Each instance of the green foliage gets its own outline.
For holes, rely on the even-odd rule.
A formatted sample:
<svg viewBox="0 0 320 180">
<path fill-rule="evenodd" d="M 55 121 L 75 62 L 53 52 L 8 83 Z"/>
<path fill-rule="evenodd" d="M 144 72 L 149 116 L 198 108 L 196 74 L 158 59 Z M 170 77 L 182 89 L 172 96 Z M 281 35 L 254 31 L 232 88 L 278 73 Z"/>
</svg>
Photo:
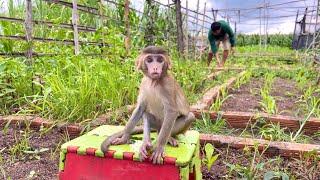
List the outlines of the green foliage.
<svg viewBox="0 0 320 180">
<path fill-rule="evenodd" d="M 268 35 L 267 42 L 268 45 L 274 46 L 287 47 L 291 47 L 293 35 L 291 34 L 270 34 L 272 35 Z M 244 34 L 238 34 L 237 37 L 237 45 L 240 46 L 255 45 L 259 45 L 260 41 L 260 38 L 259 34 L 246 35 Z M 261 37 L 262 39 L 262 45 L 264 42 L 264 37 Z"/>
<path fill-rule="evenodd" d="M 282 172 L 269 171 L 265 173 L 263 179 L 264 180 L 273 180 L 274 178 L 278 178 L 282 180 L 289 180 L 289 177 L 286 173 Z"/>
<path fill-rule="evenodd" d="M 210 110 L 215 111 L 215 112 L 219 111 L 222 105 L 228 98 L 232 96 L 233 95 L 227 95 L 227 90 L 224 86 L 224 88 L 221 88 L 221 90 L 217 97 L 215 99 L 213 104 L 211 105 Z"/>
<path fill-rule="evenodd" d="M 212 166 L 219 156 L 219 154 L 214 155 L 214 148 L 212 144 L 208 143 L 205 146 L 205 155 L 206 155 L 204 160 L 203 161 L 207 166 L 208 170 L 210 170 Z"/>
<path fill-rule="evenodd" d="M 265 80 L 264 85 L 260 90 L 260 94 L 262 99 L 259 103 L 262 107 L 262 109 L 266 112 L 270 114 L 277 114 L 277 110 L 275 98 L 270 95 L 271 87 L 272 89 L 272 84 L 274 80 L 275 74 L 273 73 L 268 73 L 266 74 L 265 75 Z"/>
<path fill-rule="evenodd" d="M 284 128 L 281 128 L 279 124 L 267 124 L 265 125 L 259 129 L 259 134 L 265 139 L 273 141 L 285 141 L 289 139 L 289 135 L 286 134 Z"/>
<path fill-rule="evenodd" d="M 229 168 L 229 172 L 232 173 L 232 172 L 236 172 L 237 177 L 238 177 L 250 180 L 256 179 L 259 177 L 259 173 L 263 172 L 266 165 L 271 163 L 276 160 L 274 159 L 269 159 L 267 162 L 263 161 L 262 157 L 264 153 L 267 148 L 267 147 L 264 148 L 265 150 L 260 153 L 258 147 L 259 146 L 258 143 L 255 143 L 252 149 L 248 147 L 243 150 L 245 151 L 244 153 L 250 156 L 248 157 L 251 162 L 250 165 L 246 166 L 240 165 L 241 164 L 236 164 L 226 163 L 227 167 Z"/>
</svg>

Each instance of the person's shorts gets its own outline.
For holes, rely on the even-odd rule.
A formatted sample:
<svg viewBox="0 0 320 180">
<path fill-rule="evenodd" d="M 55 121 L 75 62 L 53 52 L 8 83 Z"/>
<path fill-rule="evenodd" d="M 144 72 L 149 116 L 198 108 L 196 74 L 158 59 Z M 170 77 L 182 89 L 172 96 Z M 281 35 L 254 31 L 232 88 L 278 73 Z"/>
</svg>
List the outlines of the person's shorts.
<svg viewBox="0 0 320 180">
<path fill-rule="evenodd" d="M 220 48 L 220 45 L 222 49 L 225 50 L 230 50 L 231 48 L 230 39 L 229 41 L 229 37 L 226 33 L 226 35 L 223 40 L 218 40 L 215 42 L 217 47 Z"/>
</svg>

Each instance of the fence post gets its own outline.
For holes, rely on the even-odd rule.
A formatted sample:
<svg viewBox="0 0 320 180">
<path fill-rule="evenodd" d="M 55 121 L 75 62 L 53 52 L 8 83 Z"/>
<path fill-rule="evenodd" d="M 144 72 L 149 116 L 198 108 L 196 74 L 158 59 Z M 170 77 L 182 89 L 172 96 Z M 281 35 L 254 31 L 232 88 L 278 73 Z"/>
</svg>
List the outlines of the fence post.
<svg viewBox="0 0 320 180">
<path fill-rule="evenodd" d="M 105 20 L 104 15 L 105 11 L 103 3 L 103 0 L 100 0 L 99 10 L 100 20 L 100 24 L 102 31 L 101 30 L 102 34 L 102 47 L 106 46 L 105 45 L 105 40 L 104 42 L 105 34 L 103 26 L 104 27 Z"/>
<path fill-rule="evenodd" d="M 183 54 L 184 48 L 183 36 L 182 23 L 181 6 L 181 0 L 174 0 L 175 4 L 176 15 L 177 31 L 177 38 L 178 50 L 180 54 Z"/>
<path fill-rule="evenodd" d="M 77 0 L 73 0 L 72 3 L 73 7 L 72 12 L 72 23 L 73 27 L 74 41 L 74 51 L 75 55 L 78 55 L 79 53 L 79 40 L 78 35 L 79 37 L 78 32 L 78 19 L 77 4 Z"/>
<path fill-rule="evenodd" d="M 204 42 L 204 25 L 206 17 L 206 1 L 204 5 L 203 17 L 202 21 L 201 36 L 201 48 L 199 54 L 199 58 L 201 59 L 202 54 L 204 51 L 203 52 Z"/>
<path fill-rule="evenodd" d="M 26 39 L 28 46 L 28 48 L 26 54 L 28 59 L 28 63 L 31 64 L 32 64 L 32 54 L 33 56 L 32 48 L 33 44 L 32 43 L 32 4 L 31 0 L 26 0 L 26 14 L 25 25 L 26 35 Z"/>
<path fill-rule="evenodd" d="M 198 30 L 199 18 L 198 20 L 199 14 L 199 0 L 197 0 L 197 3 L 196 16 L 195 32 L 194 37 L 194 42 L 193 46 L 195 47 L 193 47 L 194 53 L 194 59 L 197 59 L 197 51 L 196 53 L 197 48 L 198 34 L 199 36 Z"/>
<path fill-rule="evenodd" d="M 124 14 L 125 28 L 126 33 L 125 42 L 126 55 L 127 57 L 130 53 L 130 24 L 129 15 L 130 7 L 129 9 L 130 0 L 125 0 Z"/>
<path fill-rule="evenodd" d="M 186 22 L 185 20 L 186 24 L 186 29 L 185 33 L 186 31 L 185 38 L 186 40 L 185 45 L 186 43 L 185 48 L 185 52 L 186 52 L 185 54 L 188 59 L 189 57 L 189 34 L 188 30 L 189 32 L 188 27 L 189 29 L 188 22 L 189 11 L 188 6 L 188 0 L 186 0 Z"/>
</svg>

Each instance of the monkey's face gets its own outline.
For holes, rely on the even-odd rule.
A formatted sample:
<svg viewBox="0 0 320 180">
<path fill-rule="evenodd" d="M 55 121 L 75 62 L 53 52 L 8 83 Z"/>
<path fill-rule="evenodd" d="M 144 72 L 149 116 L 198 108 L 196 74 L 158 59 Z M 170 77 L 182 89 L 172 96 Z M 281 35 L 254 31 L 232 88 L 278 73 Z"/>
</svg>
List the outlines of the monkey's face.
<svg viewBox="0 0 320 180">
<path fill-rule="evenodd" d="M 147 76 L 155 80 L 161 78 L 162 74 L 167 70 L 167 66 L 165 61 L 165 57 L 163 55 L 159 54 L 152 54 L 145 57 L 144 62 L 146 69 Z"/>
</svg>

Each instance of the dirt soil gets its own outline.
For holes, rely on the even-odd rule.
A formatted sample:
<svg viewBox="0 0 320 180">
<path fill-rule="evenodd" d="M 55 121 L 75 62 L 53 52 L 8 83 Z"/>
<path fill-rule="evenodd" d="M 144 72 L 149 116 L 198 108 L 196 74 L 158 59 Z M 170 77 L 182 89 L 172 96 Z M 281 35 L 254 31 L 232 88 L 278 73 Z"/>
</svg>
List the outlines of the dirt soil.
<svg viewBox="0 0 320 180">
<path fill-rule="evenodd" d="M 239 89 L 233 88 L 230 90 L 228 94 L 231 95 L 223 104 L 221 108 L 222 111 L 230 111 L 253 112 L 261 112 L 263 111 L 259 103 L 261 100 L 260 93 L 260 89 L 263 85 L 263 78 L 252 78 L 248 83 L 241 85 Z M 270 94 L 272 96 L 275 98 L 277 106 L 278 114 L 292 116 L 297 117 L 301 117 L 305 116 L 305 113 L 300 111 L 301 108 L 299 106 L 301 103 L 298 102 L 299 98 L 302 94 L 302 93 L 298 88 L 293 80 L 280 78 L 278 77 L 274 79 L 274 80 Z"/>
<path fill-rule="evenodd" d="M 30 179 L 57 179 L 58 170 L 59 150 L 60 144 L 64 143 L 66 138 L 61 133 L 54 129 L 45 134 L 42 135 L 38 132 L 16 128 L 16 130 L 10 128 L 5 131 L 1 129 L 0 134 L 0 148 L 1 154 L 0 158 L 1 162 L 0 167 L 1 174 L 0 175 L 1 179 L 11 179 L 18 180 L 27 179 L 34 173 Z M 203 179 L 236 179 L 240 177 L 236 171 L 231 171 L 229 167 L 231 164 L 239 164 L 238 170 L 244 167 L 249 167 L 251 162 L 250 160 L 253 155 L 253 152 L 244 153 L 240 150 L 221 148 L 217 148 L 215 153 L 219 153 L 219 157 L 210 170 L 209 172 L 204 163 L 202 167 Z M 265 162 L 266 164 L 262 169 L 258 171 L 257 176 L 259 179 L 263 177 L 264 172 L 269 170 L 286 172 L 290 177 L 303 178 L 308 176 L 311 179 L 315 179 L 320 176 L 320 163 L 316 164 L 312 170 L 311 162 L 307 160 L 300 161 L 296 160 L 285 160 L 278 158 L 271 163 L 267 163 L 270 158 L 263 156 L 261 162 Z M 18 147 L 17 144 L 21 144 L 20 148 L 25 147 L 22 142 L 28 142 L 29 146 L 34 150 L 36 149 L 49 148 L 49 150 L 42 153 L 39 153 L 40 159 L 35 158 L 36 155 L 30 155 L 23 153 L 18 153 L 19 151 L 14 155 L 12 154 L 14 147 Z M 24 140 L 26 136 L 28 140 Z M 228 167 L 227 163 L 230 164 Z"/>
<path fill-rule="evenodd" d="M 260 107 L 259 103 L 261 100 L 260 96 L 259 91 L 263 84 L 263 78 L 252 78 L 248 83 L 241 85 L 239 89 L 235 88 L 233 88 L 227 93 L 232 96 L 230 97 L 225 101 L 221 107 L 222 112 L 223 111 L 235 111 L 250 112 L 254 112 L 261 111 L 261 107 Z"/>
<path fill-rule="evenodd" d="M 303 112 L 299 112 L 299 104 L 298 102 L 299 98 L 302 94 L 302 93 L 298 88 L 293 80 L 280 78 L 275 78 L 273 83 L 271 93 L 270 91 L 271 96 L 275 97 L 276 102 L 279 114 L 284 115 L 300 117 L 303 116 Z"/>
<path fill-rule="evenodd" d="M 0 152 L 1 150 L 0 159 L 2 162 L 0 168 L 3 168 L 5 174 L 0 174 L 0 178 L 17 180 L 28 179 L 28 177 L 32 179 L 57 179 L 58 177 L 59 148 L 63 138 L 61 133 L 56 130 L 51 130 L 47 133 L 42 135 L 38 132 L 31 131 L 27 131 L 24 129 L 16 129 L 10 128 L 4 131 L 1 127 L 0 136 Z M 30 150 L 40 150 L 44 148 L 48 148 L 49 150 L 41 153 L 35 154 L 27 154 L 22 152 L 26 147 L 30 147 L 29 151 Z"/>
<path fill-rule="evenodd" d="M 226 179 L 245 179 L 249 178 L 240 174 L 250 174 L 247 172 L 254 172 L 249 170 L 251 166 L 255 171 L 253 179 L 263 179 L 265 173 L 269 171 L 280 172 L 286 173 L 289 177 L 289 179 L 302 179 L 319 180 L 320 174 L 320 160 L 317 161 L 311 158 L 309 159 L 307 158 L 302 160 L 292 159 L 285 159 L 277 157 L 269 157 L 265 155 L 261 156 L 257 154 L 253 165 L 252 167 L 252 162 L 254 151 L 250 151 L 244 152 L 245 151 L 229 148 L 216 148 L 215 151 L 216 155 L 218 152 L 219 157 L 214 163 L 209 171 L 203 163 L 202 170 L 202 175 L 203 179 L 211 179 L 215 180 Z"/>
</svg>

